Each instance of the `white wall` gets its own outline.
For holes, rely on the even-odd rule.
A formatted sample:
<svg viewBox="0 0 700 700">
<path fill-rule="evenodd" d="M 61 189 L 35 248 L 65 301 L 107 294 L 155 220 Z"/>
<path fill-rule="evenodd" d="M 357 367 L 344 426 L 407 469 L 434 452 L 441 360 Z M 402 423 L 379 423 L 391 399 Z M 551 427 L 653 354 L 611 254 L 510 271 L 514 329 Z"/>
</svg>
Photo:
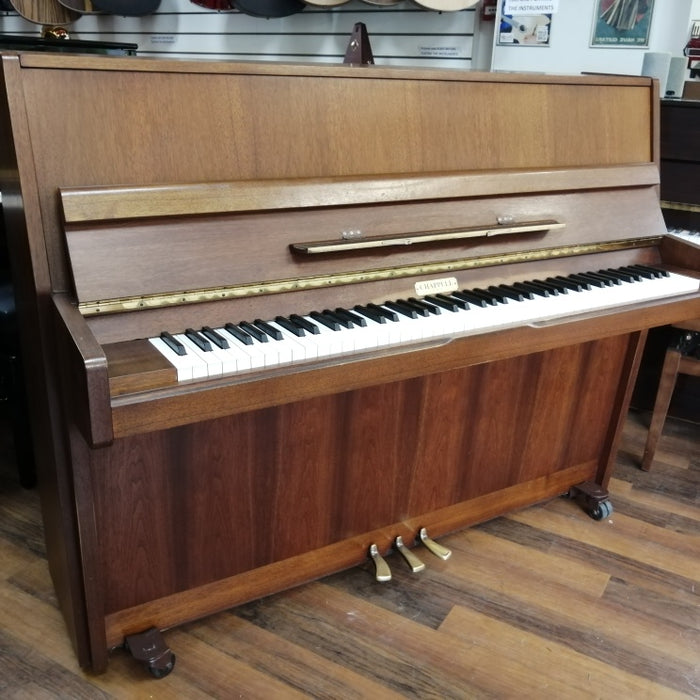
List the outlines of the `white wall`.
<svg viewBox="0 0 700 700">
<path fill-rule="evenodd" d="M 139 55 L 232 60 L 277 60 L 293 62 L 342 62 L 355 22 L 363 22 L 367 27 L 376 64 L 459 68 L 470 69 L 476 13 L 474 9 L 448 13 L 428 11 L 407 0 L 391 6 L 377 6 L 356 0 L 331 10 L 309 5 L 300 13 L 285 18 L 261 19 L 236 12 L 215 12 L 207 10 L 187 0 L 161 0 L 160 8 L 153 15 L 135 18 L 101 15 L 84 15 L 67 28 L 72 39 L 137 43 Z M 0 13 L 0 33 L 38 37 L 41 29 L 15 14 Z"/>
<path fill-rule="evenodd" d="M 665 52 L 680 56 L 687 40 L 691 18 L 700 18 L 700 0 L 655 0 L 648 49 L 590 47 L 596 0 L 559 0 L 558 12 L 552 16 L 550 46 L 498 46 L 494 38 L 492 69 L 505 71 L 522 70 L 527 71 L 568 73 L 591 72 L 616 73 L 640 75 L 644 53 L 648 51 Z"/>
<path fill-rule="evenodd" d="M 410 0 L 391 6 L 377 6 L 356 0 L 332 9 L 309 6 L 301 13 L 282 19 L 258 19 L 235 12 L 220 13 L 208 11 L 188 0 L 163 0 L 155 15 L 141 18 L 85 15 L 68 28 L 73 38 L 137 43 L 140 55 L 233 60 L 263 60 L 341 62 L 354 24 L 363 21 L 367 26 L 376 63 L 383 65 L 406 65 L 468 69 L 561 73 L 600 72 L 640 75 L 644 52 L 659 51 L 680 55 L 687 39 L 691 19 L 700 19 L 700 0 L 655 0 L 649 49 L 609 48 L 590 48 L 595 0 L 559 0 L 559 10 L 552 18 L 550 46 L 498 46 L 494 37 L 497 21 L 480 22 L 480 8 L 453 13 L 426 11 Z M 0 33 L 38 37 L 41 29 L 15 14 L 0 12 Z"/>
</svg>

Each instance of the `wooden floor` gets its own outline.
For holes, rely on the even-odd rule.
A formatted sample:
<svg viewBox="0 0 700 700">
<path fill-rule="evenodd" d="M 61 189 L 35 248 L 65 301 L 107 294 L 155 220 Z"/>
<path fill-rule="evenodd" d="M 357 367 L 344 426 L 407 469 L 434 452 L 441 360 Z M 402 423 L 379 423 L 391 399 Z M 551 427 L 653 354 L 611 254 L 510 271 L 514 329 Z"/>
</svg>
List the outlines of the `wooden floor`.
<svg viewBox="0 0 700 700">
<path fill-rule="evenodd" d="M 0 448 L 0 698 L 340 698 L 634 698 L 700 698 L 700 430 L 696 424 L 668 420 L 652 472 L 643 474 L 636 466 L 641 456 L 648 415 L 630 414 L 611 488 L 614 511 L 610 518 L 596 523 L 568 499 L 557 499 L 442 539 L 454 551 L 447 563 L 421 551 L 428 569 L 413 575 L 396 554 L 388 558 L 395 577 L 388 584 L 375 583 L 369 567 L 356 569 L 165 633 L 166 640 L 178 657 L 174 672 L 164 679 L 155 681 L 120 649 L 113 653 L 107 674 L 95 677 L 84 674 L 76 664 L 55 600 L 45 561 L 37 494 L 19 488 L 12 466 L 12 451 L 5 437 Z"/>
</svg>

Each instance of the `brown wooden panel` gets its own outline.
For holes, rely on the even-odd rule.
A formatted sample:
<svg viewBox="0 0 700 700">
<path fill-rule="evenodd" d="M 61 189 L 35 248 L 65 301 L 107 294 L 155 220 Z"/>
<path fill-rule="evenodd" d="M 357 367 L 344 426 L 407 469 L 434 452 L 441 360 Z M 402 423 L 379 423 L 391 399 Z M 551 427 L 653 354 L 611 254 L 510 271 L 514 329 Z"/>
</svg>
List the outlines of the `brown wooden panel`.
<svg viewBox="0 0 700 700">
<path fill-rule="evenodd" d="M 582 349 L 565 348 L 309 400 L 116 441 L 111 449 L 94 454 L 92 470 L 106 610 L 112 612 L 312 551 L 479 497 L 583 464 L 591 464 L 591 479 L 604 448 L 627 347 L 626 335 L 590 343 Z M 582 391 L 587 396 L 585 410 L 577 412 Z M 578 447 L 570 450 L 570 442 L 580 430 Z"/>
<path fill-rule="evenodd" d="M 664 235 L 665 229 L 658 208 L 655 186 L 629 187 L 622 178 L 613 188 L 569 193 L 540 193 L 476 198 L 468 197 L 412 202 L 387 202 L 361 206 L 296 209 L 200 217 L 184 216 L 128 223 L 110 222 L 95 226 L 83 225 L 69 229 L 66 233 L 74 287 L 79 302 L 250 284 L 264 292 L 268 282 L 295 281 L 292 290 L 303 290 L 303 279 L 317 276 L 477 258 L 481 256 Z M 481 226 L 498 231 L 498 217 L 510 217 L 518 223 L 553 217 L 565 226 L 561 230 L 525 232 L 436 243 L 395 246 L 317 255 L 305 255 L 289 251 L 293 243 L 341 239 L 344 230 L 362 231 L 367 238 Z M 613 210 L 619 222 L 613 229 L 607 223 Z M 270 304 L 265 298 L 252 302 L 257 305 Z"/>
<path fill-rule="evenodd" d="M 145 70 L 141 62 L 110 63 L 92 59 L 65 63 L 64 71 L 41 61 L 23 61 L 23 96 L 34 153 L 41 153 L 41 168 L 37 169 L 42 218 L 55 290 L 68 287 L 56 196 L 57 187 L 158 184 L 283 178 L 579 166 L 650 162 L 653 156 L 650 135 L 649 81 L 567 79 L 516 81 L 496 75 L 472 77 L 455 71 L 447 81 L 440 72 L 326 70 L 315 73 L 304 68 L 228 64 L 206 72 L 182 62 L 176 72 L 168 62 L 154 62 Z M 203 128 L 214 114 L 220 115 L 216 129 Z M 551 134 L 576 134 L 576 138 L 553 139 Z M 313 124 L 313 139 L 301 138 Z"/>
</svg>

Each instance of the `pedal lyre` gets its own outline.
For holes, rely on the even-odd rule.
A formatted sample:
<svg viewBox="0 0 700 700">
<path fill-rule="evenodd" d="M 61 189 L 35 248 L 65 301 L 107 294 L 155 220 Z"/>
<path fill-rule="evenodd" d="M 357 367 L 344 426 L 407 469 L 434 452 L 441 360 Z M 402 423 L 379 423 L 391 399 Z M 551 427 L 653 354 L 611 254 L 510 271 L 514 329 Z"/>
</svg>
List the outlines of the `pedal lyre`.
<svg viewBox="0 0 700 700">
<path fill-rule="evenodd" d="M 421 541 L 428 549 L 434 555 L 444 560 L 448 560 L 452 553 L 449 549 L 437 543 L 429 538 L 426 528 L 421 528 L 419 535 Z"/>
</svg>

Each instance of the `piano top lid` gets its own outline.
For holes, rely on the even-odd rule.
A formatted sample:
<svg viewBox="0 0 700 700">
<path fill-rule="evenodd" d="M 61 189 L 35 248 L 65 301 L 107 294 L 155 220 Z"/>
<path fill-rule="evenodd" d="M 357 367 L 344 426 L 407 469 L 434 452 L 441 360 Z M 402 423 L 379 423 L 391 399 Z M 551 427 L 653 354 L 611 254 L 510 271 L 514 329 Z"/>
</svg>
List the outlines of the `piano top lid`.
<svg viewBox="0 0 700 700">
<path fill-rule="evenodd" d="M 37 52 L 25 52 L 17 54 L 22 68 L 146 72 L 200 74 L 209 74 L 329 77 L 368 79 L 387 78 L 468 82 L 535 84 L 572 84 L 596 86 L 629 86 L 650 87 L 653 79 L 643 76 L 600 74 L 564 74 L 550 73 L 467 71 L 461 69 L 371 65 L 359 67 L 351 64 L 301 63 L 288 63 L 264 61 L 222 61 L 157 59 L 141 56 L 120 57 L 55 55 Z M 8 53 L 6 58 L 12 58 L 13 54 Z"/>
</svg>

